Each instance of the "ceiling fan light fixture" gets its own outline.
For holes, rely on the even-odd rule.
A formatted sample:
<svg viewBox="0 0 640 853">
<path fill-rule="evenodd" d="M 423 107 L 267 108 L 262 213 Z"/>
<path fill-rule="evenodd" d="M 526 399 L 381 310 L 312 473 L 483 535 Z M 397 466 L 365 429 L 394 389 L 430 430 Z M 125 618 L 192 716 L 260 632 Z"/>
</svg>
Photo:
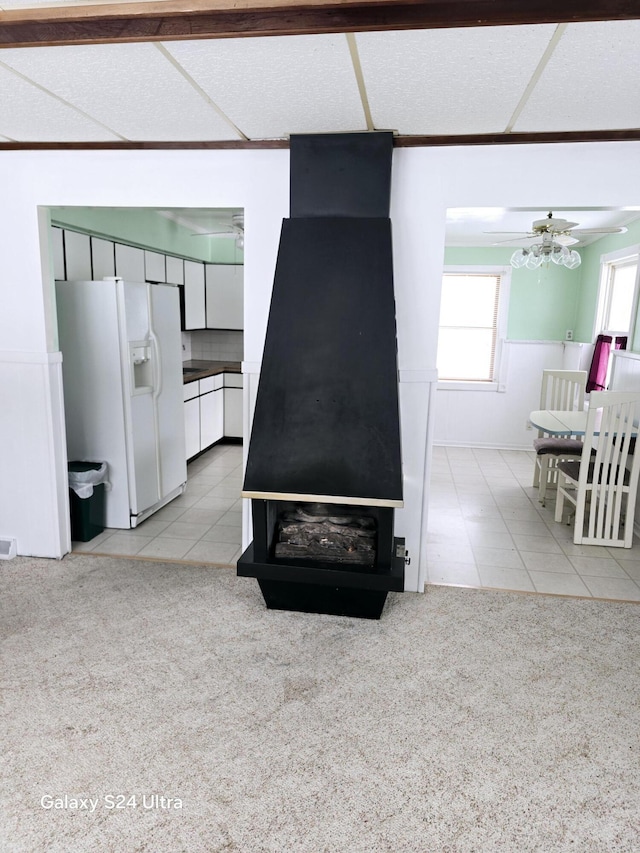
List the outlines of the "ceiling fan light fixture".
<svg viewBox="0 0 640 853">
<path fill-rule="evenodd" d="M 581 265 L 581 257 L 576 250 L 571 250 L 563 264 L 569 269 L 574 269 Z"/>
<path fill-rule="evenodd" d="M 570 250 L 566 246 L 562 245 L 554 244 L 551 254 L 551 261 L 557 265 L 565 265 L 567 256 L 570 254 Z"/>
<path fill-rule="evenodd" d="M 550 261 L 559 266 L 564 266 L 569 269 L 576 269 L 581 263 L 581 257 L 578 252 L 560 244 L 554 240 L 544 239 L 543 242 L 515 251 L 511 257 L 511 265 L 516 268 L 538 269 L 543 263 L 547 266 Z"/>
<path fill-rule="evenodd" d="M 513 254 L 510 259 L 511 265 L 515 268 L 521 268 L 525 266 L 528 255 L 528 251 L 525 249 L 517 249 Z"/>
</svg>

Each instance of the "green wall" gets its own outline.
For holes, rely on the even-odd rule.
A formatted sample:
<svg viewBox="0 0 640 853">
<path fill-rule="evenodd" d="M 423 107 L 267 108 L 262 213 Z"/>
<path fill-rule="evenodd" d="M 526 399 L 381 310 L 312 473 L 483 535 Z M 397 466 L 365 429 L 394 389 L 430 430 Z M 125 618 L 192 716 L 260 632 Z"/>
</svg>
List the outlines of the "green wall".
<svg viewBox="0 0 640 853">
<path fill-rule="evenodd" d="M 572 271 L 550 263 L 548 268 L 541 267 L 536 270 L 512 269 L 507 334 L 509 340 L 564 340 L 568 329 L 574 330 L 580 285 L 580 268 Z M 509 266 L 514 248 L 452 248 L 445 249 L 445 264 Z"/>
<path fill-rule="evenodd" d="M 176 256 L 214 263 L 243 263 L 243 251 L 235 248 L 235 240 L 191 236 L 191 230 L 149 208 L 55 207 L 50 210 L 52 224 L 66 226 L 75 230 Z"/>
<path fill-rule="evenodd" d="M 581 266 L 573 271 L 551 264 L 546 269 L 541 267 L 536 270 L 512 269 L 507 335 L 509 340 L 564 340 L 568 329 L 573 330 L 575 341 L 592 342 L 597 305 L 601 255 L 640 243 L 640 219 L 630 225 L 626 233 L 606 236 L 585 247 L 577 248 L 583 260 Z M 508 266 L 514 248 L 462 248 L 453 247 L 445 249 L 445 265 L 493 265 Z M 633 348 L 640 351 L 640 323 Z"/>
</svg>

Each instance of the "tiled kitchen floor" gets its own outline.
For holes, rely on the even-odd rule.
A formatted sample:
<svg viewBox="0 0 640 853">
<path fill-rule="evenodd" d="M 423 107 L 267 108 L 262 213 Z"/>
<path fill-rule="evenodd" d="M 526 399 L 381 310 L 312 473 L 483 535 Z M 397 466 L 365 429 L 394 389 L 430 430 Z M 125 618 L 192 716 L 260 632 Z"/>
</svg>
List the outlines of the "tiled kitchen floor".
<svg viewBox="0 0 640 853">
<path fill-rule="evenodd" d="M 427 566 L 427 583 L 493 588 L 636 601 L 640 601 L 640 543 L 636 538 L 632 549 L 572 545 L 572 527 L 554 523 L 554 491 L 548 492 L 547 507 L 540 507 L 532 481 L 534 458 L 533 452 L 434 447 L 430 495 Z M 73 551 L 233 565 L 241 552 L 241 516 L 242 446 L 222 443 L 189 464 L 187 492 L 131 531 L 108 529 L 88 543 L 73 543 Z"/>
<path fill-rule="evenodd" d="M 188 465 L 187 486 L 185 493 L 157 512 L 133 530 L 108 529 L 87 543 L 73 542 L 73 550 L 92 553 L 217 563 L 229 565 L 234 564 L 241 552 L 241 519 L 242 445 L 220 443 Z"/>
<path fill-rule="evenodd" d="M 537 489 L 532 488 L 534 452 L 434 447 L 428 530 L 427 582 L 612 599 L 640 601 L 640 544 L 635 537 L 633 549 L 610 548 L 595 546 L 575 546 L 572 541 L 573 527 L 554 522 L 555 491 L 547 491 L 546 508 L 537 501 Z"/>
</svg>

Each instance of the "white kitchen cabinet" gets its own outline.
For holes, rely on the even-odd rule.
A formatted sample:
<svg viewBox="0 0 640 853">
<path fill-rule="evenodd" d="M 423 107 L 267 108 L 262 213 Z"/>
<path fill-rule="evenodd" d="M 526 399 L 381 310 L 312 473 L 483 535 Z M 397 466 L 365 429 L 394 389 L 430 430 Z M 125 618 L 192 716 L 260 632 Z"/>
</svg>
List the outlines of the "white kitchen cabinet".
<svg viewBox="0 0 640 853">
<path fill-rule="evenodd" d="M 184 404 L 185 433 L 186 455 L 188 460 L 199 453 L 201 448 L 200 429 L 200 398 L 197 396 L 188 400 Z M 192 384 L 197 385 L 197 383 Z"/>
<path fill-rule="evenodd" d="M 147 250 L 144 250 L 145 274 L 145 281 L 155 283 L 166 283 L 165 255 L 160 253 Z"/>
<path fill-rule="evenodd" d="M 166 256 L 166 282 L 171 284 L 180 285 L 184 284 L 184 259 L 171 256 Z"/>
<path fill-rule="evenodd" d="M 126 281 L 141 282 L 145 282 L 145 255 L 144 250 L 139 248 L 116 243 L 115 246 L 115 275 L 122 278 Z"/>
<path fill-rule="evenodd" d="M 186 330 L 201 329 L 206 327 L 205 306 L 205 278 L 204 263 L 184 260 L 184 305 L 185 309 L 184 326 Z"/>
<path fill-rule="evenodd" d="M 64 246 L 64 239 L 63 230 L 58 227 L 52 227 L 50 231 L 53 266 L 53 274 L 55 280 L 65 280 Z"/>
<path fill-rule="evenodd" d="M 238 330 L 243 329 L 243 296 L 244 292 L 243 279 L 243 265 L 214 264 L 206 264 L 206 328 Z"/>
<path fill-rule="evenodd" d="M 224 392 L 222 389 L 203 394 L 200 398 L 200 427 L 201 439 L 200 437 L 201 449 L 203 450 L 223 438 L 224 432 L 224 419 L 223 415 L 224 407 Z"/>
<path fill-rule="evenodd" d="M 93 273 L 92 278 L 95 280 L 101 280 L 105 278 L 115 276 L 115 246 L 113 241 L 92 237 L 91 242 L 92 263 Z"/>
<path fill-rule="evenodd" d="M 199 396 L 199 383 L 198 380 L 183 384 L 183 389 L 184 401 L 186 401 Z"/>
<path fill-rule="evenodd" d="M 243 433 L 242 428 L 242 412 L 243 392 L 241 388 L 229 387 L 224 387 L 224 437 L 242 438 Z"/>
<path fill-rule="evenodd" d="M 223 375 L 207 377 L 185 384 L 183 392 L 185 401 L 184 405 L 187 461 L 224 437 L 224 402 Z"/>
<path fill-rule="evenodd" d="M 74 231 L 64 230 L 64 242 L 66 266 L 66 279 L 70 281 L 77 281 L 92 280 L 91 249 L 89 235 L 79 233 Z"/>
</svg>

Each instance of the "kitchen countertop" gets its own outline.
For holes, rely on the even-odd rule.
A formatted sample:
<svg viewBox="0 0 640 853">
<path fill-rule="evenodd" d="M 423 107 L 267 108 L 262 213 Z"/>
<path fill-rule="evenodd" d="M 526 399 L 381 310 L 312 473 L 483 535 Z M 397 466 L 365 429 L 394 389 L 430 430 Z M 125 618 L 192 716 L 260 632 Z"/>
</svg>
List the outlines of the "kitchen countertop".
<svg viewBox="0 0 640 853">
<path fill-rule="evenodd" d="M 223 373 L 241 373 L 241 362 L 223 361 L 213 361 L 192 359 L 182 362 L 183 372 L 183 380 L 184 384 L 200 379 Z"/>
</svg>

